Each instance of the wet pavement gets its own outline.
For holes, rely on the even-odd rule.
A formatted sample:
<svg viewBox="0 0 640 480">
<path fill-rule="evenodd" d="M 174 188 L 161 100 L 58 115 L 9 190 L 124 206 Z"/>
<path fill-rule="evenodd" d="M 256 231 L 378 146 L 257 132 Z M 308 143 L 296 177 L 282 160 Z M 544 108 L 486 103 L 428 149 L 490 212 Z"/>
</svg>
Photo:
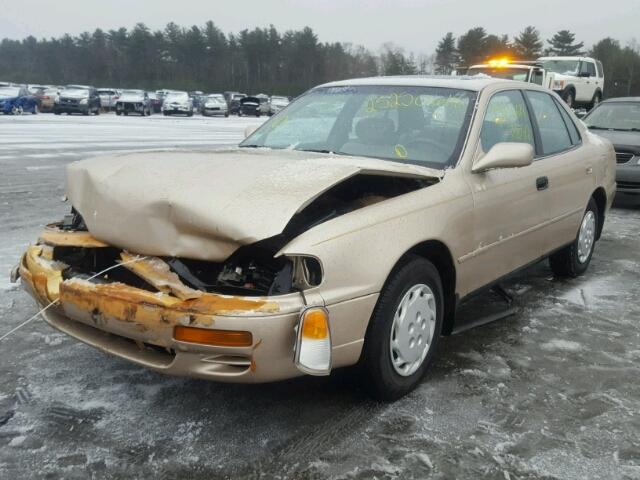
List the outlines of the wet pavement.
<svg viewBox="0 0 640 480">
<path fill-rule="evenodd" d="M 337 371 L 328 378 L 305 378 L 268 385 L 233 385 L 167 377 L 104 354 L 65 336 L 37 320 L 0 343 L 0 478 L 101 478 L 212 479 L 224 478 L 367 479 L 640 479 L 640 207 L 626 203 L 611 210 L 587 275 L 577 279 L 555 280 L 544 261 L 504 285 L 516 297 L 516 315 L 445 339 L 431 369 L 417 391 L 394 403 L 371 402 L 358 385 L 357 372 Z M 69 206 L 59 201 L 64 193 L 63 165 L 82 156 L 114 149 L 176 148 L 201 149 L 239 141 L 244 127 L 257 121 L 242 119 L 190 119 L 91 117 L 0 117 L 0 268 L 0 335 L 36 313 L 32 299 L 7 281 L 9 267 L 45 223 L 61 217 Z M 480 302 L 494 302 L 490 294 Z"/>
</svg>

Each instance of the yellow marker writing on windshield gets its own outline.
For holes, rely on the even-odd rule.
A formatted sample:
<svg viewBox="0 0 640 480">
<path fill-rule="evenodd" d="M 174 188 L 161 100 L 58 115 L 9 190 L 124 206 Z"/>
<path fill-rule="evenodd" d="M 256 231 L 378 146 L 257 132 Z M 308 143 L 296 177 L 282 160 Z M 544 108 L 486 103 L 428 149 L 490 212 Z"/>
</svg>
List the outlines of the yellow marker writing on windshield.
<svg viewBox="0 0 640 480">
<path fill-rule="evenodd" d="M 403 159 L 407 158 L 408 154 L 407 150 L 406 149 L 403 145 L 397 144 L 394 148 L 394 152 L 397 157 Z"/>
</svg>

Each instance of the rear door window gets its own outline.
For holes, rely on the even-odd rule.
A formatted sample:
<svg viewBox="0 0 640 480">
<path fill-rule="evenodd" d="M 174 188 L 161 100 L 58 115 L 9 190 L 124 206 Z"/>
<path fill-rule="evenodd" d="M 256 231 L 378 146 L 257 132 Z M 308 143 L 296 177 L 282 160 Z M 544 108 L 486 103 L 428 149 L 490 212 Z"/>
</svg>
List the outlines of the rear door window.
<svg viewBox="0 0 640 480">
<path fill-rule="evenodd" d="M 554 98 L 554 101 L 564 120 L 570 135 L 571 141 L 573 145 L 577 145 L 581 142 L 581 138 L 578 130 L 575 124 L 568 113 L 560 104 L 557 99 Z"/>
<path fill-rule="evenodd" d="M 526 91 L 526 95 L 531 105 L 534 117 L 537 123 L 542 145 L 542 155 L 549 155 L 554 154 L 568 149 L 573 146 L 568 129 L 557 107 L 553 98 L 547 93 L 536 91 Z"/>
</svg>

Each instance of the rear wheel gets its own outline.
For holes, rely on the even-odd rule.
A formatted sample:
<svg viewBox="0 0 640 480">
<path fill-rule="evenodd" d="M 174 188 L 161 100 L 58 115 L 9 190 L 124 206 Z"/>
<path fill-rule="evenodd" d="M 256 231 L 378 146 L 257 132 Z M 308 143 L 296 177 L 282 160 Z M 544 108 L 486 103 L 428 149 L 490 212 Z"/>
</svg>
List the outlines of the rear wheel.
<svg viewBox="0 0 640 480">
<path fill-rule="evenodd" d="M 562 98 L 570 109 L 574 107 L 575 99 L 575 92 L 570 88 L 563 93 Z"/>
<path fill-rule="evenodd" d="M 394 400 L 408 393 L 416 387 L 427 369 L 439 342 L 443 318 L 443 291 L 440 277 L 434 265 L 421 257 L 413 256 L 408 262 L 394 272 L 382 290 L 368 328 L 360 364 L 364 378 L 365 386 L 376 399 Z"/>
<path fill-rule="evenodd" d="M 591 104 L 591 109 L 595 108 L 601 101 L 602 99 L 602 94 L 600 91 L 596 91 L 594 94 Z"/>
<path fill-rule="evenodd" d="M 599 218 L 598 209 L 595 200 L 591 198 L 585 211 L 575 240 L 568 246 L 550 256 L 549 259 L 550 266 L 554 274 L 559 277 L 576 277 L 583 274 L 587 269 L 591 260 L 595 244 L 599 222 Z"/>
</svg>

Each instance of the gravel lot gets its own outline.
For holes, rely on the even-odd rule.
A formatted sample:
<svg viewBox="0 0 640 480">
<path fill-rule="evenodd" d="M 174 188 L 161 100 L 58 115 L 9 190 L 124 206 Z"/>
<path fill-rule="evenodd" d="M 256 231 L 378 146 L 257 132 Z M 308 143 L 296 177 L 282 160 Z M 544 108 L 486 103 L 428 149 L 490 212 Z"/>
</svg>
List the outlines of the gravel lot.
<svg viewBox="0 0 640 480">
<path fill-rule="evenodd" d="M 373 403 L 357 386 L 352 373 L 340 371 L 328 378 L 306 378 L 270 385 L 229 385 L 166 377 L 103 354 L 57 332 L 37 320 L 0 344 L 0 478 L 135 478 L 178 479 L 258 478 L 439 479 L 640 479 L 640 276 L 640 206 L 620 205 L 610 213 L 587 276 L 573 280 L 554 280 L 546 263 L 540 263 L 504 286 L 517 297 L 517 315 L 443 340 L 438 359 L 418 390 L 394 404 Z M 45 223 L 60 218 L 69 208 L 60 200 L 64 193 L 64 165 L 80 158 L 109 152 L 183 148 L 193 150 L 238 143 L 246 126 L 260 124 L 261 119 L 133 117 L 59 117 L 41 115 L 0 118 L 0 335 L 36 313 L 34 303 L 23 291 L 8 283 L 8 270 Z M 481 306 L 489 309 L 495 300 L 488 295 Z"/>
</svg>

